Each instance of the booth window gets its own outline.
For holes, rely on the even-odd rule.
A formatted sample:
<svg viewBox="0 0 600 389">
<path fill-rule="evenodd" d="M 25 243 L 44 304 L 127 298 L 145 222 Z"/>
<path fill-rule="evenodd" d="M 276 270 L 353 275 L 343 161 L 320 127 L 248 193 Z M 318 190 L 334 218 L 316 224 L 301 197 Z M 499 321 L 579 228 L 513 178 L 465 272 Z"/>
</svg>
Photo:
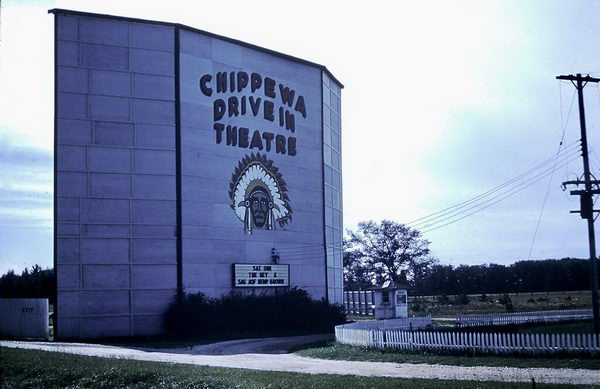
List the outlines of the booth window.
<svg viewBox="0 0 600 389">
<path fill-rule="evenodd" d="M 389 303 L 389 291 L 382 291 L 382 303 Z"/>
<path fill-rule="evenodd" d="M 406 304 L 407 302 L 407 295 L 402 293 L 397 293 L 397 304 Z"/>
</svg>

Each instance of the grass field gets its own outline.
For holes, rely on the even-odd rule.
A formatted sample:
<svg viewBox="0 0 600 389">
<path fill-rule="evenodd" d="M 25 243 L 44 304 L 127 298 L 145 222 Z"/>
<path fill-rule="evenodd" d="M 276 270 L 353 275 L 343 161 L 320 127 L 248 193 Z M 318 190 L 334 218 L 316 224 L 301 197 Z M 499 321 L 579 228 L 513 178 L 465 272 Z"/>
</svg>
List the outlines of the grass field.
<svg viewBox="0 0 600 389">
<path fill-rule="evenodd" d="M 543 367 L 556 368 L 591 369 L 600 370 L 600 358 L 571 358 L 549 357 L 523 357 L 478 356 L 460 355 L 442 355 L 423 353 L 412 353 L 367 349 L 343 345 L 333 342 L 325 344 L 317 345 L 296 351 L 297 355 L 313 358 L 341 360 L 385 362 L 425 364 L 438 364 L 458 366 L 501 366 L 525 368 Z"/>
<path fill-rule="evenodd" d="M 290 373 L 267 372 L 236 369 L 214 368 L 176 364 L 147 362 L 79 356 L 39 351 L 0 348 L 0 365 L 2 388 L 10 389 L 15 388 L 400 388 L 423 389 L 439 388 L 456 389 L 485 389 L 532 388 L 530 383 L 511 383 L 382 378 L 328 375 L 313 375 Z M 537 384 L 537 388 L 600 388 L 600 386 L 586 386 Z"/>
<path fill-rule="evenodd" d="M 506 312 L 506 305 L 501 303 L 502 295 L 496 294 L 483 296 L 479 294 L 475 295 L 468 295 L 469 304 L 455 304 L 456 296 L 447 295 L 447 302 L 440 296 L 414 296 L 409 298 L 410 315 L 423 316 L 431 313 L 433 317 L 455 317 L 457 313 L 470 314 Z M 565 309 L 591 309 L 591 291 L 569 291 L 568 292 L 530 293 L 510 293 L 509 295 L 514 311 L 535 311 Z"/>
</svg>

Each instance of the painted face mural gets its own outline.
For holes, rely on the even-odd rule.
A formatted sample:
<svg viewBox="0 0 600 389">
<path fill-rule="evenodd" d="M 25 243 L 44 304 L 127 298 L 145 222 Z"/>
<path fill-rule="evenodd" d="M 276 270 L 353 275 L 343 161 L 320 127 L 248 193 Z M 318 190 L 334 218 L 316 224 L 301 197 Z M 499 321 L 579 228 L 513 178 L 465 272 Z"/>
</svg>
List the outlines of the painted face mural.
<svg viewBox="0 0 600 389">
<path fill-rule="evenodd" d="M 250 234 L 254 228 L 274 229 L 276 222 L 281 228 L 292 219 L 292 211 L 287 194 L 286 184 L 278 168 L 274 166 L 272 161 L 259 153 L 253 153 L 244 157 L 238 164 L 232 176 L 229 193 L 232 208 L 238 217 L 244 224 L 244 230 Z"/>
</svg>

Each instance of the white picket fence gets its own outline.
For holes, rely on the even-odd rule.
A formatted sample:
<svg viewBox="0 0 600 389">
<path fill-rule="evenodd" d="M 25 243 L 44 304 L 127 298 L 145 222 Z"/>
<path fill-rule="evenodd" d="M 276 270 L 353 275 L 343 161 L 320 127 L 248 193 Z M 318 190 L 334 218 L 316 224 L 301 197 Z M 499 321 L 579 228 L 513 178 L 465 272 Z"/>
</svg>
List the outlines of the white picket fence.
<svg viewBox="0 0 600 389">
<path fill-rule="evenodd" d="M 338 325 L 335 330 L 336 339 L 339 343 L 348 345 L 369 348 L 413 351 L 462 352 L 481 354 L 517 354 L 534 355 L 557 354 L 600 354 L 600 337 L 590 334 L 513 334 L 450 332 L 430 332 L 395 330 L 376 330 L 345 328 Z"/>
<path fill-rule="evenodd" d="M 348 329 L 361 329 L 386 330 L 390 329 L 399 330 L 414 330 L 425 329 L 432 325 L 432 319 L 430 314 L 429 316 L 421 317 L 402 318 L 379 320 L 371 320 L 357 321 L 353 323 L 342 325 L 336 327 L 342 327 Z"/>
<path fill-rule="evenodd" d="M 457 314 L 455 325 L 459 327 L 494 326 L 515 324 L 538 323 L 545 323 L 576 320 L 587 320 L 593 318 L 593 313 L 591 309 L 585 310 L 563 310 L 541 311 L 524 312 L 485 314 Z"/>
</svg>

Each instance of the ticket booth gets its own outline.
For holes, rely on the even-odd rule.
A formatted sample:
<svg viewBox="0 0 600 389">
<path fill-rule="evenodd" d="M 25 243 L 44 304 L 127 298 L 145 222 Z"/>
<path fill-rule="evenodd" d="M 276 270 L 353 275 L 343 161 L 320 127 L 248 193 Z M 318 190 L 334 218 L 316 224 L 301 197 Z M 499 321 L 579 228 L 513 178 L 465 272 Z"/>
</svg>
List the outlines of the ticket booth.
<svg viewBox="0 0 600 389">
<path fill-rule="evenodd" d="M 403 284 L 396 283 L 392 281 L 387 281 L 382 284 L 369 289 L 374 292 L 374 303 L 375 319 L 383 319 L 406 318 L 408 317 L 408 293 L 407 295 L 408 286 Z"/>
</svg>

